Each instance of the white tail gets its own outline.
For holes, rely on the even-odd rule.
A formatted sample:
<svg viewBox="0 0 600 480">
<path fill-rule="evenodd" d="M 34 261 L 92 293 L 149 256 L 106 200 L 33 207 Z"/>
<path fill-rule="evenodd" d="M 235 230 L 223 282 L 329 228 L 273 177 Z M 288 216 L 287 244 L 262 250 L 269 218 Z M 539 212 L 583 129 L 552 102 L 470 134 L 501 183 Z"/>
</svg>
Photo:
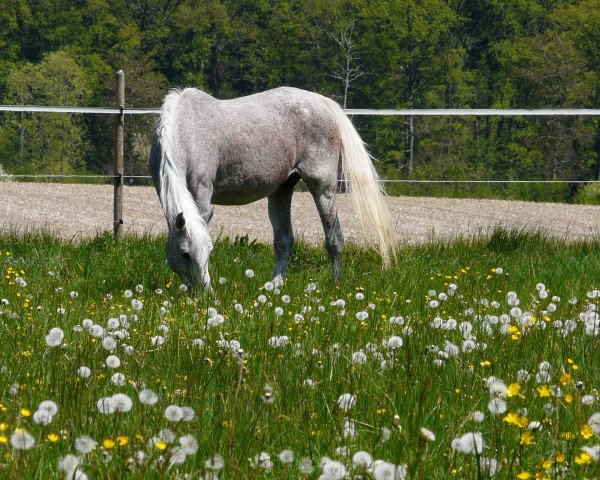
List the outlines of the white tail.
<svg viewBox="0 0 600 480">
<path fill-rule="evenodd" d="M 337 103 L 329 100 L 328 105 L 335 116 L 339 127 L 342 146 L 342 175 L 349 183 L 349 192 L 366 237 L 370 237 L 369 233 L 373 230 L 376 235 L 379 249 L 382 259 L 384 268 L 388 268 L 396 254 L 396 237 L 394 232 L 392 219 L 384 197 L 384 191 L 380 184 L 378 175 L 362 140 L 350 120 Z"/>
<path fill-rule="evenodd" d="M 183 212 L 186 222 L 187 233 L 196 241 L 191 242 L 194 246 L 210 243 L 210 238 L 207 225 L 203 219 L 191 194 L 188 190 L 185 181 L 185 173 L 180 173 L 176 161 L 176 128 L 175 115 L 180 98 L 183 92 L 178 89 L 172 89 L 165 98 L 162 107 L 160 119 L 157 131 L 158 140 L 160 144 L 161 156 L 159 176 L 160 180 L 160 201 L 170 229 L 174 228 L 177 215 Z"/>
</svg>

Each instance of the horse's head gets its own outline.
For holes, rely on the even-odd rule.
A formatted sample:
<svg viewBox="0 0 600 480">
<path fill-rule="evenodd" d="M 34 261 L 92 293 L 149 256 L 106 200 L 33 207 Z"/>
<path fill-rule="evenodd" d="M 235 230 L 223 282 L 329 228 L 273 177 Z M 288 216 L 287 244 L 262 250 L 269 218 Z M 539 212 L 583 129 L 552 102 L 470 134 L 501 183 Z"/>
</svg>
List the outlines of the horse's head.
<svg viewBox="0 0 600 480">
<path fill-rule="evenodd" d="M 201 286 L 207 291 L 211 290 L 210 278 L 208 268 L 208 262 L 210 253 L 212 249 L 212 243 L 205 225 L 196 226 L 187 224 L 183 213 L 179 213 L 176 218 L 174 224 L 170 226 L 166 249 L 166 254 L 168 263 L 171 269 L 180 275 L 185 283 L 193 287 Z"/>
</svg>

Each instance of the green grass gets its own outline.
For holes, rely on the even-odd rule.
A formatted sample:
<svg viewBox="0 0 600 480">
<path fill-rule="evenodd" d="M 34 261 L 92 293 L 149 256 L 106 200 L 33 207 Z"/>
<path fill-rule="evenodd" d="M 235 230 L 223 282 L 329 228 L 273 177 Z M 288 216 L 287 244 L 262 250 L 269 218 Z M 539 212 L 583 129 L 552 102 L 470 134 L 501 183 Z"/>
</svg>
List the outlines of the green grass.
<svg viewBox="0 0 600 480">
<path fill-rule="evenodd" d="M 599 474 L 597 463 L 580 449 L 600 442 L 589 426 L 599 410 L 599 337 L 585 332 L 600 303 L 600 241 L 565 243 L 533 233 L 497 231 L 490 238 L 442 242 L 400 249 L 395 267 L 382 273 L 379 257 L 372 251 L 349 246 L 344 255 L 344 283 L 333 285 L 326 251 L 302 245 L 295 246 L 286 283 L 278 292 L 267 289 L 274 258 L 270 247 L 241 238 L 217 240 L 211 259 L 214 296 L 182 291 L 164 259 L 164 239 L 126 238 L 118 245 L 107 235 L 76 244 L 38 235 L 0 237 L 0 264 L 2 268 L 0 331 L 0 478 L 66 478 L 58 460 L 69 453 L 80 456 L 80 470 L 92 478 L 192 478 L 210 473 L 204 461 L 217 453 L 225 459 L 220 478 L 320 478 L 322 457 L 342 462 L 351 475 L 382 479 L 380 467 L 364 472 L 351 461 L 354 453 L 362 450 L 381 460 L 406 467 L 408 478 L 490 478 L 489 461 L 498 461 L 497 478 L 590 478 Z M 108 330 L 109 319 L 122 318 L 115 351 L 108 350 L 81 325 L 86 318 Z M 133 399 L 132 411 L 103 414 L 96 408 L 99 399 L 121 392 Z M 480 455 L 469 455 L 452 448 L 453 440 L 469 432 L 480 432 L 486 445 Z M 490 377 L 496 377 L 506 411 L 495 416 L 488 410 Z M 180 437 L 190 434 L 198 441 L 198 452 L 173 465 Z M 59 409 L 49 425 L 38 425 L 33 417 L 43 399 L 55 401 Z M 191 406 L 196 414 L 192 421 L 169 422 L 163 414 L 168 405 Z M 36 439 L 30 450 L 12 448 L 11 437 L 22 428 Z M 74 449 L 74 440 L 87 434 L 99 443 L 91 453 L 81 454 Z M 45 337 L 54 326 L 64 330 L 62 345 L 49 348 Z M 142 405 L 137 395 L 144 387 L 159 394 L 154 406 Z M 337 398 L 349 392 L 357 401 L 348 411 L 339 407 Z M 474 351 L 463 351 L 463 329 L 471 326 Z M 298 472 L 301 457 L 309 457 L 315 470 L 310 476 Z M 223 323 L 210 327 L 209 307 L 223 315 Z M 271 469 L 255 464 L 261 451 L 270 454 Z M 113 370 L 105 364 L 109 354 L 119 356 L 122 366 Z M 507 300 L 511 291 L 519 296 L 520 317 Z M 277 454 L 292 449 L 295 461 L 283 464 Z M 392 350 L 385 345 L 392 336 L 403 338 L 401 347 Z M 123 387 L 110 383 L 115 372 L 126 375 Z M 422 439 L 421 427 L 431 430 L 436 438 L 431 443 Z M 548 376 L 537 380 L 542 362 L 549 362 Z M 77 376 L 81 365 L 92 369 L 89 379 Z M 277 348 L 269 344 L 285 334 L 289 342 Z M 433 328 L 432 323 L 451 324 L 456 319 L 455 329 Z M 133 298 L 143 301 L 141 311 L 132 310 Z M 474 423 L 472 413 L 484 412 L 483 422 Z M 527 428 L 533 421 L 541 422 L 539 431 Z M 135 461 L 140 450 L 146 455 L 143 462 Z M 252 279 L 244 275 L 247 268 L 256 272 Z"/>
</svg>

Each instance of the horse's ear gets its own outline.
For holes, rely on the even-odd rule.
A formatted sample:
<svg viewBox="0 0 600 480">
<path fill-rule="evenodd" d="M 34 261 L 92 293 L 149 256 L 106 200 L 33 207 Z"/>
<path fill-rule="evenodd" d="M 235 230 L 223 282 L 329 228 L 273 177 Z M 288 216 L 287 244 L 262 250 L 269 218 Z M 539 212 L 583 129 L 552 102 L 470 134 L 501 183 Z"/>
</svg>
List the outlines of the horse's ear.
<svg viewBox="0 0 600 480">
<path fill-rule="evenodd" d="M 185 228 L 185 219 L 182 211 L 178 213 L 176 218 L 175 227 L 177 231 L 182 232 Z"/>
</svg>

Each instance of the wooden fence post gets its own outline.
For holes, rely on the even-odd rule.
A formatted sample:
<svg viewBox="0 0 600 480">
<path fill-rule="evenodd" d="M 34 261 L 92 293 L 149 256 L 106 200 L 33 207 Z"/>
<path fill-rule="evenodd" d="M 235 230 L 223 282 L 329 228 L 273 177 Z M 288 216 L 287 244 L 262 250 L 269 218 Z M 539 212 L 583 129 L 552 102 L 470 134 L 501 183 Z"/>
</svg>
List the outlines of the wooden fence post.
<svg viewBox="0 0 600 480">
<path fill-rule="evenodd" d="M 124 118 L 125 96 L 125 76 L 123 71 L 119 70 L 116 74 L 117 92 L 117 106 L 120 110 L 116 120 L 115 134 L 114 183 L 114 215 L 113 232 L 115 240 L 121 240 L 123 233 L 123 217 L 122 213 L 123 209 L 124 163 Z"/>
</svg>

